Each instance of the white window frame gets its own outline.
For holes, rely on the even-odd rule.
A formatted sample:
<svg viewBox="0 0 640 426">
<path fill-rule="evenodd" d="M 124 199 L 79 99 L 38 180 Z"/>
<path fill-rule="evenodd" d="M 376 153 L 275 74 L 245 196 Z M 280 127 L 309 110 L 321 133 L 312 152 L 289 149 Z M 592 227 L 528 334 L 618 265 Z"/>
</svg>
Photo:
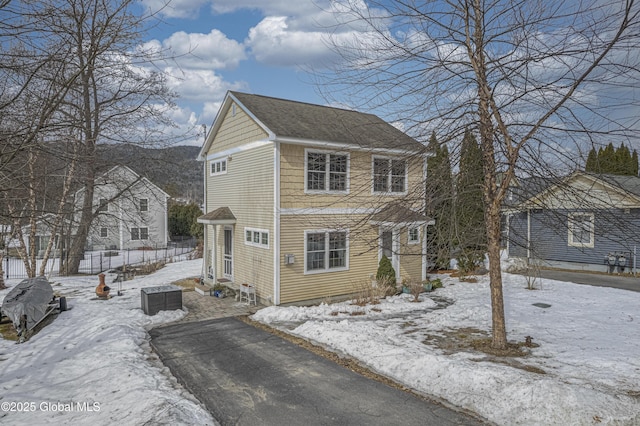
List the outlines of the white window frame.
<svg viewBox="0 0 640 426">
<path fill-rule="evenodd" d="M 350 250 L 349 239 L 349 231 L 344 229 L 321 229 L 317 230 L 304 230 L 304 275 L 338 272 L 349 270 L 349 254 Z M 308 270 L 308 247 L 307 242 L 309 234 L 324 234 L 325 239 L 324 246 L 324 269 L 318 269 Z M 329 265 L 330 254 L 329 245 L 329 237 L 331 233 L 345 233 L 345 266 L 330 268 Z"/>
<path fill-rule="evenodd" d="M 130 228 L 130 233 L 131 241 L 147 241 L 149 238 L 149 234 L 148 227 L 134 227 Z M 135 229 L 137 233 L 137 238 L 133 238 L 133 233 Z M 145 230 L 146 238 L 143 238 L 142 232 L 143 228 Z"/>
<path fill-rule="evenodd" d="M 409 226 L 407 230 L 407 238 L 408 244 L 419 244 L 421 241 L 421 227 L 419 226 Z M 411 231 L 416 229 L 417 233 L 417 239 L 412 239 L 411 236 Z"/>
<path fill-rule="evenodd" d="M 214 176 L 226 174 L 228 169 L 228 157 L 222 157 L 224 158 L 219 158 L 209 161 L 209 176 Z"/>
<path fill-rule="evenodd" d="M 148 212 L 149 210 L 149 199 L 147 198 L 140 198 L 138 201 L 138 207 L 140 212 Z M 143 200 L 144 202 L 144 210 L 143 207 Z"/>
<path fill-rule="evenodd" d="M 569 213 L 567 222 L 568 228 L 568 246 L 572 247 L 576 247 L 593 248 L 595 241 L 595 229 L 594 214 L 587 212 L 577 212 L 573 213 Z M 589 233 L 589 242 L 578 242 L 574 241 L 574 231 L 577 224 L 576 217 L 584 217 L 588 218 L 589 226 L 587 230 Z M 584 223 L 584 221 L 579 221 L 580 224 Z"/>
<path fill-rule="evenodd" d="M 304 154 L 304 193 L 311 194 L 348 194 L 350 190 L 350 155 L 348 152 L 338 151 L 331 151 L 311 149 L 305 149 Z M 318 154 L 324 154 L 326 158 L 325 175 L 325 189 L 321 190 L 312 189 L 308 189 L 309 182 L 308 181 L 308 159 L 309 153 Z M 345 190 L 330 190 L 330 155 L 345 156 L 346 158 L 346 175 Z"/>
<path fill-rule="evenodd" d="M 245 245 L 266 249 L 269 249 L 271 240 L 270 235 L 270 231 L 266 229 L 255 228 L 249 227 L 244 227 L 244 241 Z M 267 244 L 263 243 L 265 234 L 267 238 Z M 247 238 L 247 233 L 250 233 L 250 242 Z M 257 235 L 258 239 L 258 242 L 255 241 Z"/>
<path fill-rule="evenodd" d="M 108 228 L 106 227 L 101 227 L 99 231 L 100 233 L 100 238 L 108 238 L 109 236 Z M 104 234 L 103 236 L 103 232 L 104 230 Z"/>
<path fill-rule="evenodd" d="M 374 194 L 397 195 L 406 195 L 408 186 L 408 163 L 407 159 L 403 158 L 373 155 L 371 162 L 371 193 Z M 376 190 L 375 185 L 375 160 L 384 160 L 388 161 L 388 170 L 386 178 L 387 182 L 386 184 L 387 190 L 383 191 Z M 400 161 L 404 162 L 404 187 L 402 191 L 391 191 L 392 185 L 392 161 Z"/>
<path fill-rule="evenodd" d="M 109 204 L 108 199 L 104 198 L 99 198 L 97 212 L 108 212 L 109 210 Z"/>
</svg>

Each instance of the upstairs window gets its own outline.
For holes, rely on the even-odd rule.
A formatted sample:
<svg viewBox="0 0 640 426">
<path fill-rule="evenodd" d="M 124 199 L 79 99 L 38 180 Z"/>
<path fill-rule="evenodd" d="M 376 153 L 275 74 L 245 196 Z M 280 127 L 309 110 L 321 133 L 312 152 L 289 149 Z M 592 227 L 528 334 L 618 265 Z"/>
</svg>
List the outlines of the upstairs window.
<svg viewBox="0 0 640 426">
<path fill-rule="evenodd" d="M 406 192 L 406 183 L 407 179 L 406 174 L 407 173 L 406 160 L 375 157 L 373 159 L 373 193 L 402 193 Z"/>
<path fill-rule="evenodd" d="M 307 151 L 305 164 L 306 180 L 306 191 L 315 192 L 346 192 L 348 185 L 348 154 Z"/>
<path fill-rule="evenodd" d="M 210 164 L 210 176 L 217 175 L 226 174 L 227 170 L 227 158 L 222 158 L 224 159 L 219 159 L 211 161 Z"/>
<path fill-rule="evenodd" d="M 139 208 L 140 212 L 147 212 L 148 210 L 148 199 L 140 199 L 139 202 Z"/>
<path fill-rule="evenodd" d="M 100 230 L 100 237 L 103 238 L 107 238 L 108 236 L 108 228 L 104 227 L 101 227 Z"/>
<path fill-rule="evenodd" d="M 108 200 L 103 198 L 100 198 L 99 201 L 99 205 L 97 211 L 98 212 L 107 212 L 108 210 Z"/>
</svg>

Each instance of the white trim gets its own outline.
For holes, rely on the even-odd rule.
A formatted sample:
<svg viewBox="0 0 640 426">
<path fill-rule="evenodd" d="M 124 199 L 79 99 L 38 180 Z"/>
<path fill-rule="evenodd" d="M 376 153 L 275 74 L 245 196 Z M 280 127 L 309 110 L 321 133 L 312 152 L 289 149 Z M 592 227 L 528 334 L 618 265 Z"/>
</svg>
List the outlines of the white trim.
<svg viewBox="0 0 640 426">
<path fill-rule="evenodd" d="M 262 140 L 255 141 L 245 144 L 207 155 L 206 160 L 209 161 L 219 158 L 226 157 L 230 157 L 235 154 L 258 148 L 267 145 L 274 143 L 269 140 L 262 139 Z"/>
<path fill-rule="evenodd" d="M 568 236 L 568 247 L 578 247 L 593 248 L 595 240 L 595 231 L 594 214 L 587 212 L 576 212 L 572 213 L 569 213 L 567 218 Z M 574 231 L 574 226 L 576 223 L 574 218 L 578 216 L 585 217 L 589 217 L 589 242 L 586 243 L 576 242 L 573 241 Z"/>
<path fill-rule="evenodd" d="M 409 184 L 408 179 L 408 160 L 405 158 L 401 158 L 389 156 L 372 155 L 371 160 L 371 194 L 374 195 L 402 196 L 407 195 L 408 187 Z M 374 165 L 376 159 L 388 160 L 390 163 L 394 160 L 404 162 L 404 188 L 402 192 L 391 191 L 392 183 L 391 174 L 392 170 L 391 163 L 389 166 L 387 178 L 387 191 L 375 191 L 375 184 Z"/>
<path fill-rule="evenodd" d="M 420 226 L 407 226 L 407 241 L 408 245 L 413 245 L 420 244 L 422 240 L 421 235 L 422 234 Z M 418 235 L 417 240 L 412 240 L 411 237 L 411 230 L 415 230 L 414 229 L 418 231 Z"/>
<path fill-rule="evenodd" d="M 329 141 L 315 140 L 287 137 L 278 137 L 275 138 L 280 142 L 285 143 L 319 148 L 320 149 L 333 149 L 353 151 L 359 151 L 392 155 L 410 155 L 421 154 L 421 152 L 417 150 L 405 149 L 399 149 L 379 148 L 363 145 L 344 143 Z M 427 156 L 433 156 L 429 154 L 424 154 Z"/>
<path fill-rule="evenodd" d="M 230 158 L 225 156 L 223 157 L 218 157 L 207 162 L 209 170 L 209 176 L 215 176 L 227 174 L 229 159 Z M 215 165 L 216 170 L 213 169 Z"/>
<path fill-rule="evenodd" d="M 280 217 L 281 213 L 280 204 L 280 172 L 281 168 L 280 159 L 280 143 L 275 141 L 274 158 L 274 237 L 273 235 L 274 258 L 273 297 L 272 302 L 275 306 L 280 304 Z"/>
<path fill-rule="evenodd" d="M 230 225 L 225 225 L 223 228 L 223 237 L 222 254 L 223 262 L 222 266 L 223 272 L 223 276 L 233 282 L 234 280 L 234 248 L 235 244 L 234 239 L 234 227 Z M 229 256 L 230 268 L 230 274 L 226 273 L 226 268 L 225 262 L 227 262 L 225 250 L 226 244 L 226 231 L 230 231 L 230 252 Z"/>
<path fill-rule="evenodd" d="M 321 150 L 305 148 L 304 153 L 304 194 L 349 194 L 350 190 L 350 153 L 343 151 L 333 151 Z M 308 189 L 308 153 L 324 154 L 326 158 L 325 169 L 325 190 L 320 190 Z M 346 175 L 345 190 L 329 190 L 330 180 L 330 155 L 334 155 L 345 156 L 347 161 L 346 168 Z"/>
<path fill-rule="evenodd" d="M 321 207 L 317 208 L 313 207 L 304 208 L 285 208 L 280 210 L 280 214 L 288 216 L 291 215 L 339 215 L 362 214 L 372 214 L 380 210 L 376 208 L 327 208 Z"/>
<path fill-rule="evenodd" d="M 250 246 L 257 247 L 263 249 L 270 249 L 271 237 L 269 229 L 264 229 L 249 227 L 244 227 L 243 238 L 245 245 Z M 267 236 L 267 245 L 263 244 L 263 236 L 265 233 Z M 247 232 L 251 232 L 251 236 L 250 241 L 247 241 Z M 259 242 L 254 241 L 257 232 L 259 238 Z"/>
<path fill-rule="evenodd" d="M 392 253 L 391 262 L 394 269 L 396 273 L 396 282 L 400 282 L 400 231 L 400 227 L 394 226 L 395 227 L 379 226 L 378 231 L 378 264 L 382 258 L 383 253 L 382 240 L 382 236 L 383 232 L 391 232 L 392 244 Z"/>
<path fill-rule="evenodd" d="M 313 230 L 304 230 L 304 275 L 307 275 L 345 271 L 349 270 L 349 255 L 350 251 L 349 236 L 349 229 L 317 229 Z M 325 242 L 324 259 L 325 265 L 324 269 L 320 269 L 308 270 L 307 257 L 307 236 L 310 234 L 318 234 L 323 233 L 325 237 Z M 345 266 L 337 268 L 329 268 L 329 234 L 334 232 L 345 233 Z"/>
</svg>

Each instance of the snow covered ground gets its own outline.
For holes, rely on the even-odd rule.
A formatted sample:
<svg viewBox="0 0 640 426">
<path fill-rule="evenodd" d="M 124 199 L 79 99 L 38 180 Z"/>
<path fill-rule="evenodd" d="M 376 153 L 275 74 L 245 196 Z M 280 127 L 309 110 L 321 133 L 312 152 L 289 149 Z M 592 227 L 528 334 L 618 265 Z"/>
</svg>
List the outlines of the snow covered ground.
<svg viewBox="0 0 640 426">
<path fill-rule="evenodd" d="M 154 274 L 124 282 L 124 295 L 114 297 L 108 301 L 95 300 L 96 276 L 53 278 L 55 292 L 66 296 L 71 310 L 62 313 L 49 325 L 23 345 L 0 338 L 0 425 L 37 425 L 52 424 L 87 425 L 196 424 L 200 425 L 217 424 L 208 412 L 187 392 L 175 380 L 152 352 L 145 329 L 153 325 L 178 319 L 185 315 L 185 311 L 164 311 L 154 316 L 146 316 L 140 308 L 140 288 L 168 284 L 181 278 L 200 275 L 201 260 L 170 263 Z M 106 283 L 116 290 L 112 276 L 107 275 Z M 4 299 L 9 290 L 2 290 L 0 300 Z M 20 280 L 13 280 L 10 285 L 16 284 Z"/>
<path fill-rule="evenodd" d="M 545 280 L 538 282 L 539 290 L 526 290 L 523 276 L 504 274 L 508 339 L 521 342 L 529 335 L 537 345 L 528 357 L 511 360 L 512 365 L 496 362 L 487 356 L 469 349 L 449 351 L 446 343 L 462 337 L 488 335 L 491 323 L 488 277 L 479 277 L 479 283 L 463 283 L 443 275 L 444 288 L 422 296 L 420 303 L 411 303 L 411 296 L 403 295 L 383 300 L 381 304 L 361 307 L 347 303 L 309 307 L 271 307 L 260 310 L 253 317 L 356 359 L 373 369 L 422 393 L 431 395 L 475 412 L 500 425 L 543 425 L 640 424 L 640 293 Z M 181 318 L 184 311 L 163 312 L 147 317 L 140 309 L 140 287 L 168 284 L 183 277 L 200 276 L 201 260 L 172 263 L 152 275 L 125 282 L 125 295 L 106 301 L 95 300 L 96 276 L 54 278 L 54 291 L 67 296 L 72 309 L 64 313 L 24 345 L 0 339 L 0 424 L 17 425 L 62 424 L 94 425 L 185 424 L 217 424 L 207 411 L 173 379 L 150 349 L 146 328 Z M 535 307 L 532 303 L 547 303 L 549 308 Z M 9 290 L 0 291 L 2 300 Z"/>
<path fill-rule="evenodd" d="M 525 277 L 504 273 L 505 308 L 509 341 L 523 341 L 529 335 L 537 345 L 528 357 L 511 359 L 512 365 L 494 361 L 488 356 L 470 349 L 454 352 L 447 351 L 447 343 L 463 335 L 489 336 L 491 317 L 488 276 L 478 277 L 478 283 L 462 283 L 456 278 L 442 276 L 445 287 L 421 296 L 421 303 L 411 303 L 412 296 L 402 295 L 383 300 L 381 304 L 362 308 L 346 303 L 307 308 L 291 307 L 269 307 L 256 312 L 253 319 L 272 325 L 358 360 L 372 369 L 419 392 L 437 397 L 474 412 L 500 425 L 586 425 L 597 424 L 640 425 L 640 293 L 547 280 L 538 281 L 538 290 L 527 290 Z M 548 308 L 536 307 L 534 303 L 549 304 Z M 362 311 L 360 315 L 352 315 L 352 311 Z"/>
</svg>

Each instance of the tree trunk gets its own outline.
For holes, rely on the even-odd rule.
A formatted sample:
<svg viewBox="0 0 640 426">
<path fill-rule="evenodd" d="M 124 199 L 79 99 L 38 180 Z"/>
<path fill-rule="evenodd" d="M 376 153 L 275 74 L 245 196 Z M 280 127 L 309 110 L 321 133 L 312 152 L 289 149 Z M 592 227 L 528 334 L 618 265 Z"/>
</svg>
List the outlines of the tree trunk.
<svg viewBox="0 0 640 426">
<path fill-rule="evenodd" d="M 507 345 L 507 336 L 506 332 L 503 293 L 500 259 L 500 240 L 501 236 L 500 223 L 500 209 L 493 205 L 486 211 L 487 246 L 489 265 L 490 288 L 492 312 L 492 340 L 491 347 L 495 349 L 506 349 Z"/>
</svg>

